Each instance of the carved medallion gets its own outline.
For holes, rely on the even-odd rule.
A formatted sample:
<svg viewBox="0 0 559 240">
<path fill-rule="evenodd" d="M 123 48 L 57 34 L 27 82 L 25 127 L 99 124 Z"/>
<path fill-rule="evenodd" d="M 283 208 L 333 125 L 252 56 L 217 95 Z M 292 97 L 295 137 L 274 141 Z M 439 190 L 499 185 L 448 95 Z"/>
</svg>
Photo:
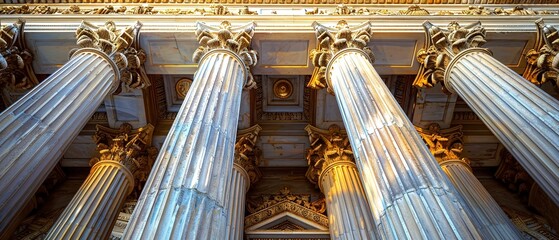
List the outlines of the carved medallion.
<svg viewBox="0 0 559 240">
<path fill-rule="evenodd" d="M 293 91 L 293 86 L 291 82 L 289 80 L 285 79 L 279 79 L 274 83 L 273 90 L 275 96 L 281 99 L 285 99 L 290 97 L 292 95 Z"/>
<path fill-rule="evenodd" d="M 182 78 L 178 80 L 175 85 L 175 90 L 177 95 L 180 99 L 184 99 L 192 83 L 192 79 L 186 78 Z"/>
</svg>

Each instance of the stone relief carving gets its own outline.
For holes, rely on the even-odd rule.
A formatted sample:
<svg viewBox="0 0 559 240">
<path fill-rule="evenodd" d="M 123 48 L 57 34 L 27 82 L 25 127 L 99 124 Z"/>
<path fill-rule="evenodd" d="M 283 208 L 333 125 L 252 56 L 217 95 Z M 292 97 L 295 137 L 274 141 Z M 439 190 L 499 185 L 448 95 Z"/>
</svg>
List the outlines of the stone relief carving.
<svg viewBox="0 0 559 240">
<path fill-rule="evenodd" d="M 229 21 L 223 21 L 219 27 L 213 27 L 200 22 L 197 23 L 196 32 L 197 39 L 200 45 L 193 55 L 193 61 L 198 63 L 207 52 L 217 49 L 224 49 L 229 50 L 238 55 L 242 59 L 246 66 L 247 78 L 245 87 L 249 89 L 255 88 L 256 84 L 250 71 L 250 67 L 255 66 L 257 62 L 257 53 L 253 50 L 249 50 L 251 41 L 254 33 L 255 23 L 250 23 L 244 26 L 233 28 Z"/>
<path fill-rule="evenodd" d="M 127 123 L 123 123 L 118 130 L 98 125 L 96 133 L 93 136 L 93 140 L 97 145 L 97 149 L 100 154 L 100 157 L 95 157 L 90 160 L 90 167 L 99 162 L 106 161 L 114 161 L 123 165 L 131 172 L 135 179 L 135 191 L 138 195 L 141 191 L 145 182 L 146 182 L 154 162 L 158 153 L 158 149 L 152 146 L 151 143 L 154 127 L 150 124 L 133 131 L 132 126 Z"/>
<path fill-rule="evenodd" d="M 310 56 L 315 67 L 312 78 L 311 79 L 307 86 L 314 89 L 319 89 L 327 87 L 326 78 L 326 68 L 332 57 L 338 52 L 344 49 L 355 48 L 364 51 L 372 62 L 374 61 L 374 56 L 371 50 L 367 45 L 372 35 L 372 31 L 370 23 L 369 21 L 355 28 L 351 29 L 345 20 L 340 20 L 335 28 L 326 27 L 316 22 L 313 25 L 317 36 L 318 48 L 311 51 Z M 328 91 L 333 94 L 333 91 L 329 85 L 328 87 Z"/>
<path fill-rule="evenodd" d="M 292 202 L 305 208 L 321 214 L 325 213 L 326 209 L 324 198 L 319 199 L 315 201 L 311 202 L 310 195 L 306 194 L 293 194 L 288 187 L 285 187 L 276 194 L 266 195 L 262 195 L 258 197 L 253 197 L 247 198 L 247 209 L 250 213 L 254 213 L 270 207 L 276 204 L 286 201 Z"/>
<path fill-rule="evenodd" d="M 310 195 L 304 194 L 292 194 L 289 188 L 285 187 L 276 194 L 247 197 L 247 210 L 251 214 L 245 218 L 245 228 L 252 226 L 264 220 L 286 211 L 290 212 L 324 226 L 328 227 L 328 219 L 324 214 L 326 210 L 326 206 L 325 199 L 323 198 L 311 202 Z"/>
<path fill-rule="evenodd" d="M 535 48 L 528 51 L 526 55 L 528 66 L 522 76 L 531 82 L 539 86 L 550 80 L 556 86 L 559 82 L 559 55 L 557 54 L 559 50 L 559 33 L 555 27 L 545 24 L 542 18 L 536 21 L 536 25 L 538 29 L 538 35 L 536 39 Z"/>
<path fill-rule="evenodd" d="M 139 22 L 132 26 L 127 27 L 121 31 L 116 29 L 116 24 L 111 21 L 107 21 L 104 26 L 99 27 L 83 20 L 76 33 L 77 44 L 79 47 L 70 51 L 70 57 L 78 50 L 82 48 L 91 48 L 99 50 L 108 55 L 116 64 L 120 71 L 120 79 L 126 88 L 136 89 L 143 88 L 150 86 L 150 82 L 141 65 L 146 61 L 146 53 L 141 49 L 138 50 L 134 44 L 137 43 L 138 34 L 142 24 Z"/>
<path fill-rule="evenodd" d="M 55 2 L 48 5 L 20 5 L 4 6 L 0 8 L 0 14 L 101 14 L 105 15 L 112 14 L 142 14 L 151 15 L 155 14 L 176 15 L 259 15 L 258 11 L 250 11 L 247 6 L 240 6 L 233 11 L 221 4 L 255 5 L 266 4 L 296 4 L 317 5 L 322 3 L 315 0 L 245 0 L 230 0 L 206 1 L 210 8 L 200 8 L 197 0 L 180 0 L 176 1 L 164 0 L 157 1 L 149 0 L 133 0 L 123 4 L 128 6 L 114 6 L 109 4 L 113 2 L 106 1 L 107 5 L 100 7 L 87 5 L 94 2 L 90 0 L 73 1 L 57 0 L 61 4 L 58 8 Z M 414 4 L 406 10 L 400 10 L 388 8 L 378 9 L 363 7 L 353 7 L 346 5 L 384 3 L 383 0 L 363 0 L 359 3 L 342 0 L 333 0 L 327 4 L 339 4 L 335 7 L 329 7 L 305 9 L 304 14 L 313 15 L 432 15 L 540 15 L 559 14 L 554 8 L 534 10 L 520 5 L 510 8 L 497 7 L 493 8 L 488 7 L 483 4 L 496 4 L 491 0 L 483 0 L 474 3 L 479 5 L 469 5 L 466 10 L 454 10 L 430 11 L 418 7 Z M 172 3 L 187 6 L 191 5 L 196 6 L 190 8 L 171 6 L 161 6 L 160 3 Z M 411 3 L 407 0 L 395 0 L 390 3 L 405 5 Z M 275 15 L 277 11 L 272 11 L 264 14 Z M 428 0 L 421 0 L 418 4 L 426 4 Z M 20 0 L 19 4 L 30 3 L 24 0 Z M 441 0 L 442 4 L 449 0 Z M 143 4 L 138 6 L 132 6 L 135 4 Z M 523 3 L 530 5 L 529 1 Z M 547 0 L 554 4 L 553 0 Z M 472 0 L 469 4 L 474 4 Z M 199 3 L 204 4 L 203 0 Z"/>
<path fill-rule="evenodd" d="M 416 129 L 428 147 L 431 152 L 435 157 L 438 162 L 440 163 L 446 160 L 461 160 L 469 165 L 469 160 L 462 157 L 463 145 L 462 138 L 463 134 L 461 125 L 450 128 L 444 129 L 440 129 L 440 125 L 436 123 L 432 123 L 426 129 L 422 128 L 416 127 Z"/>
<path fill-rule="evenodd" d="M 444 87 L 444 75 L 446 68 L 453 57 L 462 51 L 471 48 L 479 48 L 486 42 L 485 37 L 486 32 L 479 21 L 478 22 L 462 27 L 454 21 L 449 24 L 447 29 L 442 29 L 428 22 L 423 23 L 426 33 L 426 44 L 425 48 L 419 50 L 416 55 L 416 59 L 420 64 L 420 71 L 413 85 L 419 88 L 428 87 L 432 87 L 440 82 L 443 84 L 443 91 L 447 92 Z"/>
<path fill-rule="evenodd" d="M 518 194 L 522 197 L 527 199 L 533 186 L 535 182 L 523 168 L 513 156 L 510 152 L 504 150 L 501 154 L 501 162 L 495 174 L 495 178 L 499 180 L 505 184 L 509 190 L 514 192 Z"/>
<path fill-rule="evenodd" d="M 309 136 L 310 147 L 307 151 L 306 157 L 309 167 L 306 173 L 306 177 L 314 184 L 318 184 L 320 175 L 330 164 L 343 161 L 354 162 L 353 152 L 351 148 L 350 143 L 345 131 L 342 131 L 338 125 L 334 124 L 330 126 L 328 130 L 320 129 L 308 124 L 305 128 Z"/>
<path fill-rule="evenodd" d="M 0 86 L 8 87 L 12 90 L 27 90 L 37 85 L 38 81 L 32 69 L 31 64 L 33 58 L 32 54 L 28 51 L 24 38 L 24 31 L 25 22 L 23 19 L 19 19 L 14 23 L 5 25 L 0 32 Z"/>
<path fill-rule="evenodd" d="M 261 178 L 262 174 L 258 167 L 260 163 L 261 151 L 256 145 L 259 132 L 263 129 L 257 124 L 249 128 L 238 131 L 237 138 L 235 146 L 235 156 L 234 163 L 239 165 L 247 172 L 249 176 L 250 184 L 254 184 Z"/>
</svg>

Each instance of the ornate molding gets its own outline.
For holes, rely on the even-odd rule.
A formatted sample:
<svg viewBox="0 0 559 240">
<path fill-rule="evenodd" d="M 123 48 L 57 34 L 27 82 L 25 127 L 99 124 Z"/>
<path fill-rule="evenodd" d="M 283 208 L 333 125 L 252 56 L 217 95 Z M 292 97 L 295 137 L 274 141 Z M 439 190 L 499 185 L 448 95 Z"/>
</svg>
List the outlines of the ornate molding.
<svg viewBox="0 0 559 240">
<path fill-rule="evenodd" d="M 444 129 L 440 129 L 440 125 L 436 123 L 432 123 L 426 129 L 422 128 L 416 127 L 416 129 L 428 147 L 431 152 L 435 157 L 440 164 L 446 161 L 455 160 L 460 160 L 469 166 L 469 160 L 462 157 L 463 146 L 462 137 L 463 137 L 462 126 L 461 125 L 450 128 Z"/>
<path fill-rule="evenodd" d="M 518 162 L 511 153 L 504 149 L 501 153 L 501 161 L 499 166 L 494 176 L 498 180 L 505 184 L 509 190 L 514 192 L 518 194 L 522 197 L 527 199 L 535 183 L 535 182 L 530 176 Z"/>
<path fill-rule="evenodd" d="M 134 178 L 136 189 L 138 193 L 142 190 L 143 186 L 147 179 L 158 153 L 158 149 L 152 146 L 151 143 L 154 127 L 150 124 L 136 130 L 132 130 L 132 126 L 127 123 L 123 123 L 119 129 L 114 129 L 98 125 L 96 126 L 97 130 L 93 137 L 94 141 L 97 145 L 97 149 L 100 153 L 100 157 L 95 157 L 90 160 L 90 165 L 92 166 L 99 162 L 107 161 L 110 162 L 117 162 L 125 166 L 130 172 Z"/>
<path fill-rule="evenodd" d="M 503 207 L 503 209 L 508 216 L 518 229 L 525 234 L 526 239 L 558 239 L 559 237 L 552 229 L 545 220 L 538 216 L 532 215 L 528 215 L 519 211 L 510 208 Z"/>
<path fill-rule="evenodd" d="M 315 22 L 313 24 L 319 45 L 317 49 L 313 49 L 310 54 L 312 62 L 315 67 L 312 77 L 307 86 L 314 89 L 321 89 L 327 87 L 326 71 L 331 59 L 340 51 L 346 49 L 358 49 L 363 51 L 369 58 L 374 63 L 374 56 L 371 50 L 367 45 L 373 35 L 370 21 L 366 22 L 354 28 L 350 28 L 345 19 L 338 22 L 335 28 L 327 27 Z M 331 86 L 328 86 L 328 92 L 333 93 Z"/>
<path fill-rule="evenodd" d="M 534 48 L 528 51 L 526 55 L 528 66 L 523 73 L 523 77 L 527 79 L 534 84 L 539 86 L 550 80 L 556 86 L 559 82 L 559 57 L 558 53 L 559 49 L 559 33 L 555 27 L 549 25 L 545 25 L 543 19 L 538 19 L 536 24 L 538 31 Z"/>
<path fill-rule="evenodd" d="M 444 86 L 444 82 L 445 72 L 452 60 L 458 57 L 457 55 L 467 49 L 479 48 L 486 42 L 485 37 L 485 30 L 479 21 L 463 27 L 453 20 L 449 25 L 447 30 L 437 27 L 427 21 L 423 24 L 425 29 L 426 37 L 426 43 L 425 47 L 419 50 L 416 55 L 416 59 L 420 64 L 420 70 L 413 85 L 419 88 L 423 88 L 432 87 L 440 82 L 443 84 L 443 91 L 448 91 Z"/>
<path fill-rule="evenodd" d="M 335 124 L 333 124 L 326 130 L 315 127 L 311 125 L 307 125 L 305 129 L 309 135 L 310 147 L 307 151 L 306 157 L 309 166 L 305 175 L 311 183 L 318 184 L 321 189 L 323 188 L 318 183 L 323 172 L 328 169 L 328 167 L 335 163 L 344 162 L 354 162 L 353 152 L 348 138 L 345 131 L 341 130 L 339 126 Z"/>
<path fill-rule="evenodd" d="M 278 13 L 273 11 L 260 13 L 249 9 L 246 5 L 258 6 L 272 4 L 318 6 L 312 10 L 307 10 L 302 14 L 313 15 L 433 15 L 538 15 L 558 14 L 551 8 L 547 10 L 526 8 L 521 5 L 514 6 L 515 2 L 503 3 L 510 6 L 492 8 L 483 6 L 487 4 L 496 5 L 495 0 L 479 0 L 457 1 L 441 0 L 436 4 L 445 4 L 453 10 L 436 10 L 431 11 L 410 9 L 417 5 L 413 5 L 406 10 L 398 10 L 401 6 L 390 7 L 391 4 L 410 5 L 409 0 L 331 0 L 326 4 L 337 5 L 336 7 L 327 7 L 317 8 L 324 2 L 313 0 L 220 0 L 209 2 L 194 0 L 180 0 L 176 1 L 166 0 L 155 1 L 151 0 L 131 0 L 116 6 L 99 2 L 95 3 L 91 0 L 79 0 L 75 1 L 57 0 L 47 5 L 8 5 L 0 8 L 0 14 L 27 14 L 40 15 L 58 14 L 89 15 L 93 14 L 102 15 L 112 14 L 127 15 L 135 14 L 152 15 L 216 15 L 220 16 L 239 15 L 255 15 L 260 14 L 273 15 Z M 552 0 L 534 0 L 522 3 L 527 5 L 538 4 L 557 4 Z M 386 4 L 381 8 L 361 7 L 363 4 Z M 420 0 L 415 3 L 425 6 L 435 3 L 431 0 Z M 468 6 L 465 11 L 459 4 L 481 4 Z M 32 3 L 28 0 L 15 0 L 21 4 Z M 223 5 L 234 5 L 229 8 Z"/>
<path fill-rule="evenodd" d="M 285 187 L 278 192 L 280 193 L 268 195 L 262 195 L 258 197 L 247 198 L 247 209 L 251 214 L 245 218 L 245 228 L 252 226 L 264 220 L 286 211 L 287 211 L 310 220 L 323 226 L 328 227 L 328 219 L 324 214 L 326 210 L 326 204 L 324 198 L 311 202 L 310 195 L 302 194 L 292 194 L 289 188 Z"/>
<path fill-rule="evenodd" d="M 250 46 L 256 24 L 252 22 L 244 26 L 233 28 L 229 21 L 223 21 L 219 27 L 213 27 L 200 22 L 196 23 L 196 33 L 197 39 L 200 45 L 193 55 L 193 61 L 197 63 L 200 61 L 205 54 L 213 50 L 225 49 L 230 51 L 238 56 L 243 62 L 245 64 L 247 76 L 245 87 L 249 89 L 255 88 L 256 84 L 250 71 L 250 67 L 255 66 L 257 62 L 257 54 L 255 50 L 250 50 Z"/>
<path fill-rule="evenodd" d="M 14 23 L 3 26 L 0 35 L 0 86 L 5 86 L 13 90 L 26 90 L 34 87 L 39 83 L 33 71 L 31 64 L 33 57 L 31 53 L 27 49 L 24 32 L 25 20 L 19 19 Z"/>
<path fill-rule="evenodd" d="M 262 174 L 258 167 L 260 163 L 261 151 L 256 145 L 256 143 L 259 133 L 263 129 L 257 124 L 249 128 L 238 131 L 237 136 L 235 147 L 235 158 L 234 162 L 242 167 L 247 173 L 249 178 L 250 184 L 254 184 L 261 178 Z"/>
<path fill-rule="evenodd" d="M 133 26 L 129 26 L 122 30 L 117 30 L 115 22 L 107 21 L 104 25 L 100 27 L 86 21 L 82 21 L 76 33 L 77 44 L 79 48 L 75 48 L 70 53 L 71 58 L 79 49 L 84 49 L 93 48 L 105 53 L 110 58 L 114 61 L 120 72 L 120 79 L 126 88 L 135 89 L 145 88 L 151 85 L 149 80 L 142 66 L 146 59 L 146 55 L 144 51 L 137 46 L 137 38 L 142 25 L 140 22 L 136 22 Z"/>
</svg>

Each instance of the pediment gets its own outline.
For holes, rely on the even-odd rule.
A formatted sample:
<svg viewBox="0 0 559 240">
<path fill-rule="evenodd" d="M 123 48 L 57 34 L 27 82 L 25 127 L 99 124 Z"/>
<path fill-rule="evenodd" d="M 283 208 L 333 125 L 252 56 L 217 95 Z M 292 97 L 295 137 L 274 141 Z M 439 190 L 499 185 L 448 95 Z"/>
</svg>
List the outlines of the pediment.
<svg viewBox="0 0 559 240">
<path fill-rule="evenodd" d="M 252 214 L 245 218 L 245 234 L 248 239 L 329 239 L 328 218 L 324 215 L 295 203 L 286 200 L 273 205 Z"/>
</svg>

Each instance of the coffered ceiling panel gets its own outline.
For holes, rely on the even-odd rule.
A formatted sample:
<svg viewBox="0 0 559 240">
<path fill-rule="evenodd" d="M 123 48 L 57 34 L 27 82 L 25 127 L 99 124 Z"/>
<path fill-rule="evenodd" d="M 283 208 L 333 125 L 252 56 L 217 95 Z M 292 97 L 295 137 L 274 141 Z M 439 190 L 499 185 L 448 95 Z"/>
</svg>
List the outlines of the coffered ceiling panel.
<svg viewBox="0 0 559 240">
<path fill-rule="evenodd" d="M 193 32 L 160 33 L 150 32 L 141 35 L 140 41 L 141 47 L 145 50 L 148 57 L 145 66 L 146 70 L 148 74 L 192 74 L 196 71 L 197 65 L 192 60 L 193 53 L 198 48 L 198 44 L 196 40 Z"/>
<path fill-rule="evenodd" d="M 26 38 L 27 44 L 31 51 L 34 57 L 33 68 L 36 74 L 51 74 L 69 60 L 69 54 L 70 50 L 77 47 L 74 32 L 48 33 L 42 33 L 32 32 L 26 34 Z"/>
</svg>

